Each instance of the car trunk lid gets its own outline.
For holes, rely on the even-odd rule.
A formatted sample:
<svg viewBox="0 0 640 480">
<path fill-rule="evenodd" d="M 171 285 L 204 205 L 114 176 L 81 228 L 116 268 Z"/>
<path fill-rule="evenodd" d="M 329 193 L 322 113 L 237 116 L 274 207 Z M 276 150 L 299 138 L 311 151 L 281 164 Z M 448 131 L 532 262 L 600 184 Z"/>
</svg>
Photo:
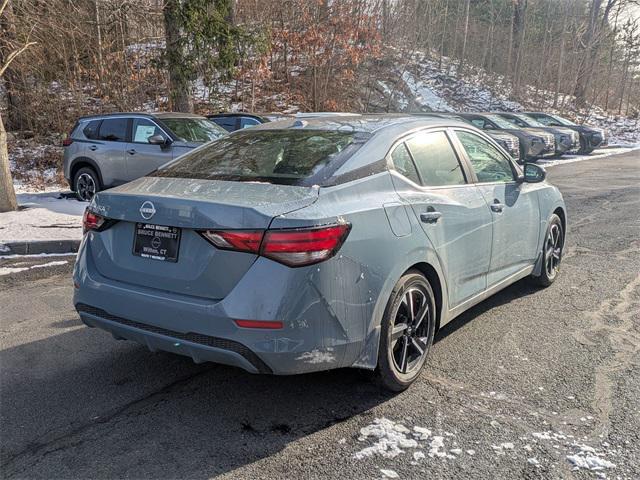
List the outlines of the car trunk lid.
<svg viewBox="0 0 640 480">
<path fill-rule="evenodd" d="M 101 232 L 89 234 L 90 250 L 97 271 L 105 277 L 134 285 L 176 293 L 221 300 L 239 281 L 255 260 L 256 254 L 216 249 L 199 234 L 197 230 L 266 230 L 273 218 L 310 205 L 317 199 L 318 188 L 267 184 L 266 183 L 145 177 L 125 185 L 98 194 L 92 207 L 96 213 L 117 221 L 113 226 Z M 176 262 L 142 257 L 133 252 L 138 223 L 180 228 Z"/>
</svg>

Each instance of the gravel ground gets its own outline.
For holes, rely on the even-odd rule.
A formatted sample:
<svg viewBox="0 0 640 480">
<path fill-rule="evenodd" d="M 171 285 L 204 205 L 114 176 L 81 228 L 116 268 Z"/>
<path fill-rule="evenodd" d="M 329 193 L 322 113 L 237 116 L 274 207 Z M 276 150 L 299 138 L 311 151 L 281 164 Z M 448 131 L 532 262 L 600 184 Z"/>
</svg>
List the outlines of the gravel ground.
<svg viewBox="0 0 640 480">
<path fill-rule="evenodd" d="M 550 167 L 549 178 L 563 190 L 569 211 L 569 238 L 561 276 L 551 288 L 540 291 L 521 281 L 472 309 L 439 332 L 425 373 L 408 391 L 397 395 L 383 393 L 359 371 L 345 370 L 293 377 L 253 376 L 232 368 L 208 364 L 195 365 L 188 359 L 163 353 L 152 353 L 134 343 L 114 341 L 107 333 L 83 327 L 72 307 L 70 275 L 73 257 L 19 258 L 0 260 L 0 343 L 1 474 L 3 478 L 280 478 L 550 478 L 640 478 L 640 151 L 616 156 Z M 67 262 L 8 273 L 7 268 L 21 268 L 61 261 Z"/>
</svg>

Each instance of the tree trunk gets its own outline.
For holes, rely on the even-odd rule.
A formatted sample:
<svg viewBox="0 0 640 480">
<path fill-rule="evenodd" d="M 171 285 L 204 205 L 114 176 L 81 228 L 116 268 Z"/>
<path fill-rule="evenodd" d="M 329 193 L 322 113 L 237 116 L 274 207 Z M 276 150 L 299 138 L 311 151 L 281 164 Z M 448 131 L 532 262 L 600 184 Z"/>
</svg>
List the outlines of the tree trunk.
<svg viewBox="0 0 640 480">
<path fill-rule="evenodd" d="M 466 0 L 465 13 L 465 23 L 463 40 L 462 49 L 458 70 L 456 74 L 457 78 L 460 78 L 463 74 L 464 65 L 466 53 L 468 34 L 469 22 L 469 18 L 470 0 Z"/>
<path fill-rule="evenodd" d="M 512 77 L 514 92 L 517 96 L 519 92 L 520 84 L 520 74 L 522 66 L 522 49 L 524 38 L 524 34 L 526 22 L 526 13 L 528 0 L 515 0 L 514 5 L 512 29 L 513 47 L 511 65 L 513 66 Z"/>
<path fill-rule="evenodd" d="M 168 0 L 165 4 L 163 9 L 165 29 L 167 65 L 169 75 L 170 95 L 170 106 L 173 111 L 189 113 L 193 113 L 193 101 L 191 95 L 191 83 L 187 73 L 184 70 L 182 65 L 183 49 L 180 37 L 181 29 L 179 14 L 180 6 L 180 0 Z"/>
<path fill-rule="evenodd" d="M 603 0 L 592 0 L 589 9 L 589 18 L 588 25 L 582 40 L 584 47 L 582 52 L 577 74 L 576 85 L 574 91 L 577 106 L 584 106 L 586 103 L 586 95 L 595 60 L 594 59 L 597 52 L 596 46 L 598 33 L 598 18 Z"/>
<path fill-rule="evenodd" d="M 4 212 L 17 210 L 17 203 L 10 170 L 7 146 L 7 137 L 1 115 L 0 116 L 0 212 Z"/>
<path fill-rule="evenodd" d="M 18 130 L 23 130 L 28 128 L 27 116 L 28 98 L 28 90 L 25 84 L 23 76 L 16 70 L 12 66 L 8 66 L 3 75 L 7 108 L 7 127 L 9 131 Z M 12 2 L 8 2 L 0 19 L 0 37 L 10 45 L 16 41 L 16 22 L 13 10 Z M 9 48 L 4 48 L 0 50 L 0 67 L 6 64 L 7 60 L 4 55 L 12 50 Z"/>
</svg>

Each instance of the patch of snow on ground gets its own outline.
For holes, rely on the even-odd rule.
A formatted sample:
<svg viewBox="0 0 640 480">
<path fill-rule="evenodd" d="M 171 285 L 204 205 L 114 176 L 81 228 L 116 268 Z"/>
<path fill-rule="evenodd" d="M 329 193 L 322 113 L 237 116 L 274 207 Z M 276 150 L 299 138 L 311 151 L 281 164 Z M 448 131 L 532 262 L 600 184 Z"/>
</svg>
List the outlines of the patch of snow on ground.
<svg viewBox="0 0 640 480">
<path fill-rule="evenodd" d="M 553 159 L 549 160 L 541 159 L 537 163 L 545 167 L 551 167 L 559 165 L 589 160 L 605 158 L 607 157 L 640 149 L 640 146 L 635 146 L 630 148 L 626 147 L 598 149 L 589 155 L 566 155 L 558 159 Z"/>
<path fill-rule="evenodd" d="M 43 264 L 39 264 L 27 267 L 0 267 L 0 276 L 4 275 L 8 275 L 13 273 L 17 273 L 28 270 L 38 268 L 44 268 L 52 266 L 64 265 L 69 262 L 65 260 L 66 261 L 54 261 Z"/>
<path fill-rule="evenodd" d="M 87 204 L 78 201 L 74 198 L 65 198 L 57 191 L 37 194 L 18 194 L 17 199 L 21 209 L 17 211 L 0 213 L 0 242 L 6 243 L 18 241 L 49 240 L 79 240 L 82 236 L 82 216 Z"/>
<path fill-rule="evenodd" d="M 397 479 L 399 477 L 398 473 L 393 470 L 387 469 L 380 469 L 380 471 L 385 478 Z"/>
<path fill-rule="evenodd" d="M 574 470 L 585 469 L 593 471 L 597 471 L 616 468 L 615 464 L 603 458 L 597 454 L 586 450 L 581 449 L 580 451 L 575 454 L 566 456 L 567 460 L 574 465 Z"/>
<path fill-rule="evenodd" d="M 408 88 L 411 92 L 416 103 L 422 107 L 432 111 L 446 111 L 451 112 L 455 111 L 443 98 L 439 96 L 430 88 L 424 84 L 421 80 L 417 80 L 410 72 L 405 71 L 402 75 L 402 78 Z"/>
<path fill-rule="evenodd" d="M 411 431 L 403 425 L 392 421 L 386 418 L 374 419 L 374 423 L 360 429 L 360 434 L 359 441 L 365 441 L 372 437 L 378 439 L 373 445 L 365 448 L 355 454 L 355 458 L 360 459 L 376 455 L 380 455 L 386 458 L 394 458 L 405 451 L 401 449 L 415 448 L 419 447 L 417 441 L 407 436 Z"/>
</svg>

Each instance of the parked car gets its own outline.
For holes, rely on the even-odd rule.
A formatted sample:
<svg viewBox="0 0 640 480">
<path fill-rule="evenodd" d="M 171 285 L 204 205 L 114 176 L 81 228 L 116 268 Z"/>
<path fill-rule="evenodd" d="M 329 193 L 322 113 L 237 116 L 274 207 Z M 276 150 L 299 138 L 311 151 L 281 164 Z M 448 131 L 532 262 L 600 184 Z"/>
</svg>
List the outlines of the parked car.
<svg viewBox="0 0 640 480">
<path fill-rule="evenodd" d="M 498 115 L 487 113 L 460 113 L 459 115 L 467 120 L 476 127 L 484 130 L 505 132 L 518 137 L 520 144 L 520 158 L 527 162 L 534 162 L 540 158 L 547 157 L 555 155 L 555 139 L 554 135 L 539 129 L 529 128 L 520 128 Z"/>
<path fill-rule="evenodd" d="M 484 132 L 495 141 L 515 160 L 519 163 L 522 163 L 520 156 L 521 155 L 520 142 L 518 137 L 504 131 L 488 129 Z M 425 115 L 437 116 L 441 118 L 447 118 L 472 124 L 471 121 L 455 113 L 443 112 L 431 112 L 427 113 L 417 113 L 412 115 L 424 116 Z"/>
<path fill-rule="evenodd" d="M 70 186 L 80 200 L 89 201 L 98 191 L 131 181 L 147 174 L 166 163 L 204 143 L 228 135 L 225 130 L 201 116 L 179 113 L 118 113 L 83 117 L 77 121 L 68 138 L 64 140 L 64 175 Z"/>
<path fill-rule="evenodd" d="M 484 133 L 468 124 L 442 118 L 362 116 L 320 118 L 269 123 L 218 139 L 162 167 L 150 175 L 96 195 L 84 216 L 85 234 L 73 272 L 75 307 L 86 325 L 107 330 L 116 338 L 134 340 L 152 349 L 187 355 L 197 362 L 211 361 L 240 367 L 252 373 L 294 374 L 349 366 L 376 370 L 385 387 L 401 391 L 416 379 L 426 360 L 436 330 L 482 300 L 525 276 L 546 287 L 557 279 L 566 232 L 566 211 L 560 192 L 545 181 L 545 169 L 529 163 L 522 169 Z"/>
<path fill-rule="evenodd" d="M 241 129 L 252 127 L 270 121 L 267 117 L 261 115 L 245 112 L 237 112 L 235 113 L 222 113 L 207 115 L 207 118 L 215 123 L 229 132 L 232 132 Z"/>
<path fill-rule="evenodd" d="M 510 121 L 520 128 L 535 128 L 546 131 L 553 134 L 555 138 L 555 156 L 561 156 L 566 153 L 577 153 L 580 148 L 580 140 L 577 132 L 567 128 L 547 126 L 526 115 L 521 113 L 505 112 L 496 112 L 496 114 Z"/>
<path fill-rule="evenodd" d="M 580 145 L 579 154 L 589 154 L 596 148 L 605 146 L 608 144 L 605 130 L 599 128 L 583 125 L 579 125 L 563 117 L 557 115 L 539 112 L 526 112 L 525 114 L 530 117 L 545 125 L 553 127 L 564 127 L 578 132 L 580 139 Z"/>
</svg>

